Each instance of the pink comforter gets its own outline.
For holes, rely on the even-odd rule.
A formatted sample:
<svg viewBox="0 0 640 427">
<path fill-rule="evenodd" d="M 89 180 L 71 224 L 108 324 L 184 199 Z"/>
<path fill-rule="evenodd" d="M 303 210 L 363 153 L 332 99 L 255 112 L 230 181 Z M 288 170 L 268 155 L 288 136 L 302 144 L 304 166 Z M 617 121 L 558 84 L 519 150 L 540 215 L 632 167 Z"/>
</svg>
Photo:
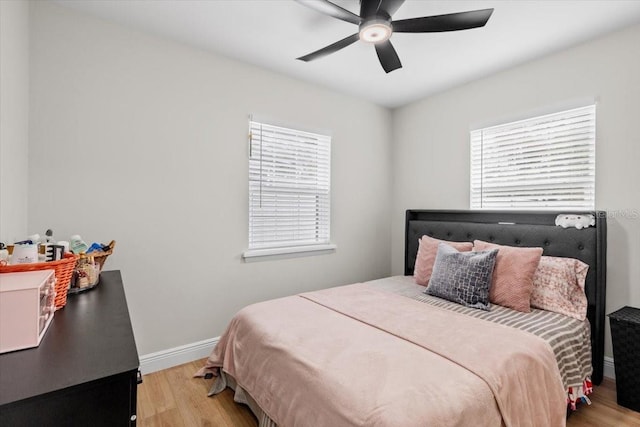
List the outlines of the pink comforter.
<svg viewBox="0 0 640 427">
<path fill-rule="evenodd" d="M 298 295 L 247 306 L 234 317 L 199 375 L 220 367 L 235 378 L 238 383 L 279 426 L 500 426 L 564 426 L 566 410 L 565 393 L 553 353 L 547 343 L 531 334 L 430 306 L 398 295 L 373 290 L 362 283 Z"/>
</svg>

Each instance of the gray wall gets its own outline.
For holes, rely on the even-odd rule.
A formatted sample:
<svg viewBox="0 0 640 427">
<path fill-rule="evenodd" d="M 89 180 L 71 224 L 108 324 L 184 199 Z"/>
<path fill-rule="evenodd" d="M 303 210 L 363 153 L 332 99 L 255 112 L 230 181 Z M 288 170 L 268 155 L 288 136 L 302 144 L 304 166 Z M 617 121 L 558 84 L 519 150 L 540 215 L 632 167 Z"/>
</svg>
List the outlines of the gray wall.
<svg viewBox="0 0 640 427">
<path fill-rule="evenodd" d="M 0 94 L 0 187 L 0 241 L 5 242 L 12 241 L 16 238 L 21 239 L 27 236 L 28 153 L 29 49 L 29 22 L 28 3 L 20 1 L 0 1 Z"/>
<path fill-rule="evenodd" d="M 637 129 L 640 112 L 640 25 L 494 75 L 403 107 L 394 112 L 392 147 L 394 180 L 392 190 L 392 273 L 402 273 L 403 251 L 403 215 L 406 208 L 469 208 L 469 130 L 475 127 L 509 120 L 577 104 L 588 98 L 597 100 L 596 208 L 609 211 L 607 313 L 627 304 L 640 306 L 640 182 L 640 134 Z M 612 356 L 608 329 L 606 354 Z"/>
<path fill-rule="evenodd" d="M 52 227 L 59 239 L 77 232 L 90 241 L 118 240 L 115 255 L 107 261 L 107 268 L 122 270 L 139 353 L 143 355 L 220 335 L 237 309 L 254 302 L 310 290 L 382 277 L 389 274 L 390 210 L 390 112 L 385 108 L 160 38 L 129 30 L 47 2 L 33 2 L 31 12 L 31 124 L 29 178 L 29 230 L 40 231 Z M 330 254 L 244 263 L 240 256 L 248 245 L 248 113 L 260 113 L 289 123 L 332 131 L 332 241 L 338 249 Z"/>
</svg>

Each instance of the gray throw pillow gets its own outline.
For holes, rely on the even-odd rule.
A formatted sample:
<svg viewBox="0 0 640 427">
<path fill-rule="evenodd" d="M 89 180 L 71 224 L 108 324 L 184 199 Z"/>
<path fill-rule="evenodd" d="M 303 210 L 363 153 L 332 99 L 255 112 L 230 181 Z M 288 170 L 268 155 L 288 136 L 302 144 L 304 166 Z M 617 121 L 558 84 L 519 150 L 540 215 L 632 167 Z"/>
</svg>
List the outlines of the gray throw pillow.
<svg viewBox="0 0 640 427">
<path fill-rule="evenodd" d="M 498 251 L 497 249 L 475 252 L 459 252 L 454 248 L 444 243 L 439 243 L 438 250 L 435 260 L 432 275 L 425 293 L 470 307 L 489 311 L 489 292 L 496 258 Z"/>
</svg>

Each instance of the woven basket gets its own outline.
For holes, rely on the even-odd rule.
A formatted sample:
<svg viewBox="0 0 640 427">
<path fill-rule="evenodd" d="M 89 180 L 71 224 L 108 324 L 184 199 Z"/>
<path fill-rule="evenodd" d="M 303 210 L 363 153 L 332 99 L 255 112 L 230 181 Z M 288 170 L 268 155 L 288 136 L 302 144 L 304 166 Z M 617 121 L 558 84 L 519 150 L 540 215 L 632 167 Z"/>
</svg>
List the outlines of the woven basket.
<svg viewBox="0 0 640 427">
<path fill-rule="evenodd" d="M 618 404 L 636 411 L 640 411 L 640 361 L 638 358 L 640 354 L 640 309 L 629 307 L 625 307 L 609 315 L 612 337 L 613 353 L 615 360 L 615 366 L 617 397 Z"/>
<path fill-rule="evenodd" d="M 99 267 L 98 272 L 101 272 L 108 256 L 112 254 L 116 243 L 113 239 L 108 246 L 108 250 L 104 251 L 96 252 L 90 252 L 88 255 L 93 257 L 95 262 Z"/>
<path fill-rule="evenodd" d="M 0 273 L 6 273 L 23 272 L 45 270 L 51 269 L 55 270 L 56 283 L 55 288 L 56 293 L 55 300 L 55 306 L 57 310 L 65 306 L 67 299 L 67 294 L 70 282 L 74 271 L 78 256 L 70 253 L 65 253 L 63 259 L 55 261 L 24 264 L 19 264 L 0 266 Z"/>
</svg>

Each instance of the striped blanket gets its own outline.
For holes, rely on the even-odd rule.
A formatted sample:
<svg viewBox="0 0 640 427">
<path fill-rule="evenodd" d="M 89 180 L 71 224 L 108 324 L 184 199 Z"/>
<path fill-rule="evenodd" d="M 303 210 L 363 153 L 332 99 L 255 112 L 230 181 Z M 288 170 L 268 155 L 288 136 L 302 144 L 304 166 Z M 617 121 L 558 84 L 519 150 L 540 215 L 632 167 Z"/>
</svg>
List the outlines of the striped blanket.
<svg viewBox="0 0 640 427">
<path fill-rule="evenodd" d="M 375 288 L 402 295 L 425 303 L 473 317 L 519 329 L 537 336 L 547 341 L 550 345 L 555 355 L 565 388 L 567 389 L 569 402 L 574 406 L 576 399 L 582 398 L 587 401 L 586 396 L 590 391 L 590 384 L 588 380 L 592 372 L 590 336 L 590 326 L 588 320 L 582 321 L 560 314 L 538 309 L 532 309 L 531 313 L 523 313 L 508 308 L 493 304 L 490 311 L 477 310 L 425 294 L 423 286 L 416 285 L 411 276 L 394 276 L 365 283 Z"/>
</svg>

